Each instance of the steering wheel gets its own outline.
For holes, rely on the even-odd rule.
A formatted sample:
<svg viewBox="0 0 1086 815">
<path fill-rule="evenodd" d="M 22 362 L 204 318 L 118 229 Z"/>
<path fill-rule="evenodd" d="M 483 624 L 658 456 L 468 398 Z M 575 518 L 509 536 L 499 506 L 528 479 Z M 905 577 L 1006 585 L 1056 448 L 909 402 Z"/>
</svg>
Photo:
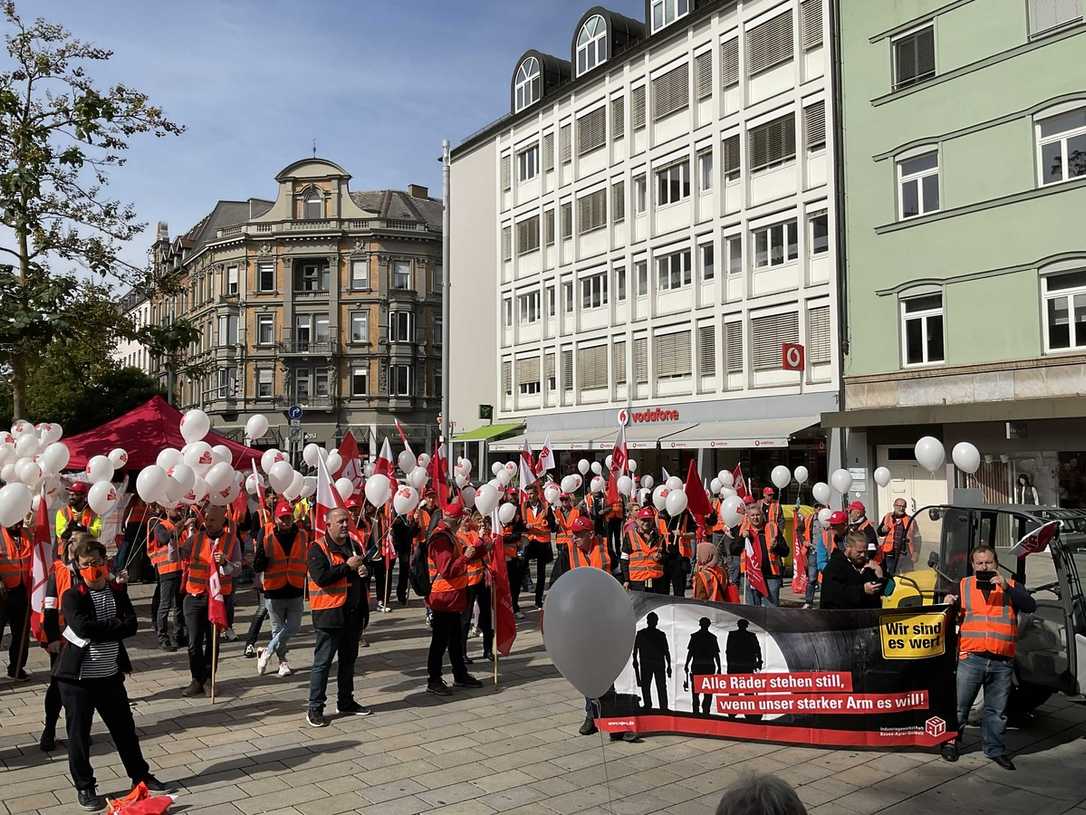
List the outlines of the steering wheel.
<svg viewBox="0 0 1086 815">
<path fill-rule="evenodd" d="M 1035 588 L 1028 589 L 1029 594 L 1032 595 L 1050 590 L 1059 600 L 1060 596 L 1060 588 L 1058 580 L 1050 583 L 1044 584 Z"/>
</svg>

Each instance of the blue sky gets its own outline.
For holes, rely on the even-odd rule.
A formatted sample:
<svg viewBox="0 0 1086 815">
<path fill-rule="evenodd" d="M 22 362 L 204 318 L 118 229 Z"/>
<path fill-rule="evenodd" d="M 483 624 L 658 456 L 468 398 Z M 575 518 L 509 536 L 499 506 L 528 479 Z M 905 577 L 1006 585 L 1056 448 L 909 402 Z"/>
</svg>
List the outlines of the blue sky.
<svg viewBox="0 0 1086 815">
<path fill-rule="evenodd" d="M 116 197 L 133 202 L 149 229 L 123 253 L 128 260 L 142 263 L 157 220 L 168 220 L 172 235 L 188 229 L 220 198 L 268 197 L 274 193 L 274 175 L 291 161 L 310 154 L 315 137 L 318 155 L 337 161 L 352 173 L 353 190 L 424 184 L 440 196 L 440 142 L 447 137 L 454 144 L 507 110 L 509 78 L 519 55 L 531 47 L 568 58 L 573 26 L 592 4 L 586 0 L 510 0 L 420 0 L 412 3 L 369 0 L 262 0 L 187 0 L 177 3 L 124 0 L 21 0 L 18 7 L 26 18 L 38 13 L 67 27 L 77 37 L 114 50 L 114 58 L 95 72 L 102 82 L 121 80 L 146 92 L 188 131 L 178 138 L 136 140 L 126 167 L 114 173 L 111 190 Z M 644 15 L 644 0 L 612 0 L 607 7 L 640 20 Z"/>
</svg>

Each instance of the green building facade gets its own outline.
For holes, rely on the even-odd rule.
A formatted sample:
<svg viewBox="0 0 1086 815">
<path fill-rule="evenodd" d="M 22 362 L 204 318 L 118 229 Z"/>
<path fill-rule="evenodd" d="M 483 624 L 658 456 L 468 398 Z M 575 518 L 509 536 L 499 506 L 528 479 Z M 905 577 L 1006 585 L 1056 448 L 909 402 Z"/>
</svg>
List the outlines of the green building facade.
<svg viewBox="0 0 1086 815">
<path fill-rule="evenodd" d="M 886 510 L 899 493 L 921 505 L 946 499 L 954 487 L 978 487 L 989 502 L 1033 502 L 1032 488 L 1016 489 L 1025 474 L 1042 503 L 1086 507 L 1086 176 L 1086 24 L 1083 0 L 832 0 L 837 30 L 838 192 L 842 222 L 841 319 L 843 411 L 823 419 L 846 433 L 847 461 L 872 517 Z M 922 434 L 942 439 L 950 462 L 952 445 L 964 439 L 978 445 L 984 462 L 975 482 L 948 468 L 934 476 L 917 471 L 911 447 Z M 894 477 L 889 488 L 877 488 L 870 475 L 877 466 L 889 466 Z"/>
</svg>

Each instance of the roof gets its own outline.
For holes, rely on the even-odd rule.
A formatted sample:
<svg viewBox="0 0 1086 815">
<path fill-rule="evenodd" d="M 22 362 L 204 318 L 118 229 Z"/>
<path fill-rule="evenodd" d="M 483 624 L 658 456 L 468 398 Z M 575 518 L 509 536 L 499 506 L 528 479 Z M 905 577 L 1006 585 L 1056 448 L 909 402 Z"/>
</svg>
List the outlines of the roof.
<svg viewBox="0 0 1086 815">
<path fill-rule="evenodd" d="M 219 200 L 210 212 L 186 233 L 180 237 L 194 253 L 208 243 L 216 239 L 218 230 L 230 226 L 238 225 L 264 214 L 272 208 L 275 202 L 263 199 L 250 198 L 243 201 Z"/>
<path fill-rule="evenodd" d="M 180 432 L 181 412 L 169 404 L 160 396 L 155 396 L 147 402 L 99 427 L 63 440 L 70 452 L 69 469 L 82 469 L 93 455 L 106 455 L 115 448 L 125 448 L 129 456 L 126 470 L 135 471 L 155 463 L 158 453 L 169 446 L 180 450 L 186 443 Z M 247 447 L 212 431 L 203 440 L 212 445 L 224 444 L 233 454 L 233 466 L 244 471 L 261 455 L 261 451 Z"/>
<path fill-rule="evenodd" d="M 364 210 L 375 213 L 382 219 L 412 220 L 424 223 L 431 229 L 441 231 L 443 221 L 443 205 L 441 201 L 431 198 L 422 198 L 414 197 L 403 191 L 397 190 L 377 190 L 373 191 L 350 192 L 350 196 L 357 205 Z"/>
<path fill-rule="evenodd" d="M 350 174 L 340 165 L 327 159 L 311 156 L 292 162 L 282 169 L 275 177 L 276 181 L 282 181 L 290 177 L 292 171 L 296 168 L 304 164 L 311 164 L 315 163 L 327 165 L 335 171 L 328 175 L 337 175 L 350 178 Z"/>
</svg>

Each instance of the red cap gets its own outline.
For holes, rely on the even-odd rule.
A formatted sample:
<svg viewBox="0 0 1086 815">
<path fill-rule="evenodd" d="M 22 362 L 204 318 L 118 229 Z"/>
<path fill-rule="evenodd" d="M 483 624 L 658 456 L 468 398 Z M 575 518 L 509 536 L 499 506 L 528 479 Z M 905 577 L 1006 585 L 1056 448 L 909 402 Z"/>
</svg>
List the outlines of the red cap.
<svg viewBox="0 0 1086 815">
<path fill-rule="evenodd" d="M 855 500 L 850 503 L 848 509 L 851 511 L 855 511 L 866 512 L 865 506 L 860 500 Z"/>
<path fill-rule="evenodd" d="M 652 508 L 644 507 L 638 511 L 637 516 L 637 520 L 654 520 L 656 516 Z"/>
<path fill-rule="evenodd" d="M 277 503 L 274 510 L 274 517 L 279 518 L 284 516 L 293 516 L 293 511 L 291 505 L 286 499 L 281 497 Z"/>
<path fill-rule="evenodd" d="M 845 525 L 849 522 L 845 512 L 838 510 L 831 513 L 829 519 L 830 526 Z"/>
<path fill-rule="evenodd" d="M 68 492 L 74 495 L 86 495 L 89 491 L 90 484 L 85 481 L 73 481 L 68 488 Z"/>
<path fill-rule="evenodd" d="M 464 516 L 464 507 L 459 500 L 448 505 L 443 511 L 443 517 L 447 519 L 458 519 Z"/>
<path fill-rule="evenodd" d="M 762 493 L 764 497 L 772 497 L 775 493 L 774 488 L 768 486 L 763 489 Z"/>
<path fill-rule="evenodd" d="M 345 507 L 349 509 L 359 509 L 362 505 L 362 500 L 360 496 L 352 495 L 345 502 Z"/>
<path fill-rule="evenodd" d="M 571 528 L 572 532 L 576 534 L 578 533 L 593 532 L 594 530 L 594 524 L 590 519 L 584 516 L 579 516 L 574 521 Z"/>
<path fill-rule="evenodd" d="M 743 501 L 744 505 L 751 505 L 755 503 L 755 500 L 753 496 L 749 494 L 743 495 Z"/>
</svg>

